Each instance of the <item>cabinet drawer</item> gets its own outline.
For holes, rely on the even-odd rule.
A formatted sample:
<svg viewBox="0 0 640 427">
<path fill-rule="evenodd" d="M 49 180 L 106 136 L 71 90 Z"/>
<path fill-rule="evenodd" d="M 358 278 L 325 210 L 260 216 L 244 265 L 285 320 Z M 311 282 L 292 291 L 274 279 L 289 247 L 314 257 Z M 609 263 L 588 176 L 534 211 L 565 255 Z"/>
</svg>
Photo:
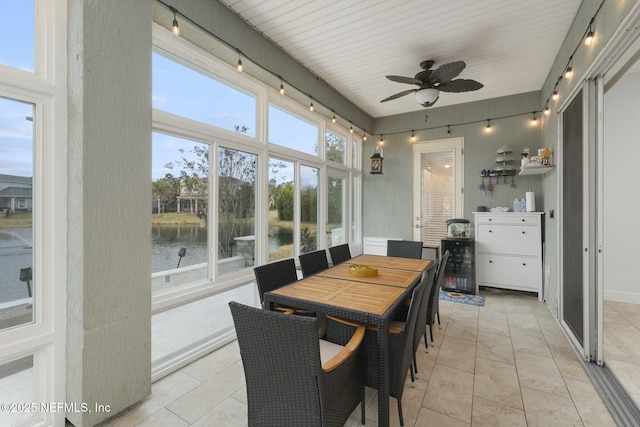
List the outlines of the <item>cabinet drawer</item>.
<svg viewBox="0 0 640 427">
<path fill-rule="evenodd" d="M 536 225 L 539 223 L 540 215 L 539 214 L 533 215 L 520 215 L 517 213 L 510 213 L 512 214 L 494 215 L 486 215 L 478 216 L 477 219 L 478 224 L 517 224 Z"/>
<path fill-rule="evenodd" d="M 479 252 L 488 252 L 492 253 L 521 255 L 538 256 L 540 241 L 539 229 L 537 226 L 525 225 L 491 225 L 483 224 L 478 226 L 476 233 L 477 247 Z"/>
<path fill-rule="evenodd" d="M 482 254 L 477 258 L 478 276 L 478 282 L 481 284 L 491 284 L 516 287 L 519 288 L 531 288 L 538 293 L 541 281 L 541 265 L 538 259 L 534 258 L 510 256 L 501 256 Z"/>
</svg>

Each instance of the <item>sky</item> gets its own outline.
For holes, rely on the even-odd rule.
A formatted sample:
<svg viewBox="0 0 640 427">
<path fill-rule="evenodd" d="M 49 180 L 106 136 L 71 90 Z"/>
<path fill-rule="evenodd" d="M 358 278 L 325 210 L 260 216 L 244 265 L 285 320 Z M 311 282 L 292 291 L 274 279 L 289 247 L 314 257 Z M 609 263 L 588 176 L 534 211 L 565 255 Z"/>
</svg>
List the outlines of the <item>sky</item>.
<svg viewBox="0 0 640 427">
<path fill-rule="evenodd" d="M 34 115 L 32 105 L 7 99 L 0 96 L 0 174 L 5 174 L 23 176 L 32 176 L 32 160 L 33 122 L 26 119 Z M 7 65 L 31 72 L 34 70 L 34 0 L 0 0 L 0 10 L 2 10 L 3 28 L 3 33 L 0 39 L 0 64 Z"/>
<path fill-rule="evenodd" d="M 152 104 L 154 108 L 172 113 L 228 130 L 234 131 L 234 126 L 247 126 L 247 136 L 256 137 L 256 99 L 255 95 L 221 80 L 203 70 L 196 71 L 170 59 L 157 52 L 152 55 L 153 75 Z M 33 176 L 33 117 L 33 105 L 10 99 L 0 94 L 0 174 Z M 30 72 L 34 72 L 34 0 L 0 0 L 3 23 L 3 35 L 0 41 L 0 67 L 8 66 Z M 271 142 L 290 148 L 313 154 L 317 148 L 318 127 L 273 106 L 269 106 L 269 138 Z M 168 171 L 179 176 L 179 169 L 169 169 L 164 166 L 174 162 L 184 155 L 177 150 L 184 149 L 185 157 L 189 157 L 189 151 L 197 142 L 158 133 L 153 133 L 152 179 L 162 178 Z M 280 169 L 279 175 L 293 179 L 293 168 Z"/>
</svg>

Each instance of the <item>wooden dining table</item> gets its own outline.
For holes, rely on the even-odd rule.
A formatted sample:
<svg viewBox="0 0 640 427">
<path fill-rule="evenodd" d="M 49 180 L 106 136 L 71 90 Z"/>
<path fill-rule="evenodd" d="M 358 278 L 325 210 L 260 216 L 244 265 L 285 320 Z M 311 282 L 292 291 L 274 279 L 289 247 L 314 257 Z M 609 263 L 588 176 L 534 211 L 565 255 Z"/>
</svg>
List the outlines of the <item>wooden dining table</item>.
<svg viewBox="0 0 640 427">
<path fill-rule="evenodd" d="M 433 261 L 369 255 L 362 255 L 343 263 L 270 292 L 264 294 L 265 308 L 272 310 L 277 305 L 282 305 L 310 310 L 339 317 L 356 322 L 376 326 L 379 331 L 388 331 L 389 324 L 398 309 L 410 295 L 415 285 L 420 283 L 423 272 Z M 378 333 L 378 426 L 389 426 L 389 370 L 388 333 Z M 370 277 L 351 276 L 347 269 L 354 264 L 369 265 L 378 269 L 378 276 Z"/>
</svg>

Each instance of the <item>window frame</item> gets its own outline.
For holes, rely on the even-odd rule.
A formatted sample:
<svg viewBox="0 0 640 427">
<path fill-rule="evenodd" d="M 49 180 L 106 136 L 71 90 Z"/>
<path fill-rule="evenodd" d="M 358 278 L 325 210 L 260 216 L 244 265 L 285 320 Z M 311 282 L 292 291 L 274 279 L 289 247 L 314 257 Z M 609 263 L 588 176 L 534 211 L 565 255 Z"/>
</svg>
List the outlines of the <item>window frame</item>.
<svg viewBox="0 0 640 427">
<path fill-rule="evenodd" d="M 300 165 L 318 169 L 318 203 L 326 199 L 324 186 L 328 166 L 347 172 L 351 183 L 352 177 L 361 177 L 361 164 L 353 166 L 352 149 L 354 141 L 359 142 L 357 156 L 362 157 L 362 142 L 359 135 L 350 133 L 336 125 L 330 127 L 331 131 L 346 136 L 345 164 L 326 161 L 324 136 L 331 120 L 309 111 L 306 107 L 285 96 L 280 95 L 277 90 L 245 73 L 238 73 L 233 64 L 228 63 L 205 51 L 195 44 L 181 37 L 176 37 L 168 30 L 153 22 L 152 40 L 154 49 L 160 49 L 169 55 L 179 58 L 181 63 L 189 63 L 243 90 L 256 94 L 256 111 L 255 138 L 182 117 L 165 111 L 152 109 L 152 131 L 205 143 L 210 145 L 209 204 L 210 212 L 218 212 L 218 193 L 217 151 L 220 146 L 257 155 L 256 210 L 256 252 L 255 266 L 268 263 L 268 215 L 260 214 L 269 210 L 269 158 L 277 158 L 294 164 L 294 178 L 297 185 L 294 198 L 294 258 L 300 252 Z M 246 268 L 237 272 L 221 275 L 216 274 L 217 262 L 212 262 L 211 242 L 217 242 L 217 214 L 209 216 L 209 278 L 191 283 L 178 289 L 159 292 L 152 294 L 152 315 L 231 290 L 254 282 L 253 268 Z M 318 155 L 312 155 L 268 142 L 269 112 L 270 104 L 317 127 Z M 318 235 L 323 237 L 317 242 L 319 249 L 326 246 L 324 209 L 320 208 L 318 214 Z M 152 367 L 152 376 L 154 380 L 173 371 L 169 365 Z M 213 350 L 221 341 L 216 337 L 213 342 L 199 347 L 198 354 Z M 191 351 L 173 365 L 179 367 L 188 360 L 193 360 L 195 352 Z M 255 298 L 256 305 L 259 301 L 256 289 Z M 358 227 L 362 229 L 360 217 Z"/>
</svg>

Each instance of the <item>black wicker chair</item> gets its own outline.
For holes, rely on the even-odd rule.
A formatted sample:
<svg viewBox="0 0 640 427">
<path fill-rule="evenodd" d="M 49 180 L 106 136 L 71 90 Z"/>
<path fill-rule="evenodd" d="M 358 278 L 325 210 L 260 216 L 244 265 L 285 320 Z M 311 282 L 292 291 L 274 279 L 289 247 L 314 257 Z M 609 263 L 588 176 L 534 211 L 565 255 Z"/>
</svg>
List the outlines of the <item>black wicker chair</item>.
<svg viewBox="0 0 640 427">
<path fill-rule="evenodd" d="M 342 244 L 335 246 L 329 248 L 330 257 L 333 265 L 337 265 L 342 263 L 352 258 L 350 251 L 349 244 Z"/>
<path fill-rule="evenodd" d="M 290 258 L 255 267 L 254 270 L 255 277 L 261 303 L 264 303 L 264 293 L 277 289 L 283 286 L 294 282 L 298 280 L 294 258 Z M 284 311 L 289 314 L 293 314 L 293 309 L 277 307 L 278 311 Z"/>
<path fill-rule="evenodd" d="M 404 425 L 401 402 L 407 374 L 410 370 L 413 359 L 413 350 L 414 334 L 425 284 L 421 281 L 412 292 L 411 300 L 405 321 L 393 321 L 389 328 L 389 363 L 390 385 L 390 396 L 397 398 L 400 426 Z M 377 390 L 378 380 L 378 359 L 377 336 L 378 331 L 370 326 L 365 333 L 366 377 L 366 385 Z M 355 324 L 346 325 L 344 321 L 338 323 L 331 318 L 327 323 L 327 337 L 332 341 L 344 344 L 359 325 Z"/>
<path fill-rule="evenodd" d="M 414 331 L 413 344 L 413 369 L 411 372 L 411 378 L 414 382 L 414 372 L 418 374 L 416 354 L 420 341 L 424 334 L 425 338 L 425 347 L 428 347 L 426 337 L 426 322 L 428 313 L 429 301 L 434 285 L 434 281 L 436 270 L 436 263 L 432 262 L 423 273 L 422 279 L 422 283 L 424 283 L 424 289 L 416 322 L 416 326 Z"/>
<path fill-rule="evenodd" d="M 299 259 L 303 278 L 326 269 L 329 267 L 327 257 L 326 250 L 323 249 L 299 255 Z"/>
<path fill-rule="evenodd" d="M 422 259 L 422 248 L 423 244 L 419 241 L 395 240 L 387 240 L 387 256 L 401 257 L 405 258 Z"/>
<path fill-rule="evenodd" d="M 229 302 L 233 317 L 245 375 L 249 426 L 343 426 L 357 406 L 361 405 L 361 420 L 364 425 L 364 375 L 361 343 L 365 334 L 364 326 L 357 328 L 349 342 L 343 347 L 317 338 L 316 331 L 316 319 L 312 317 L 294 316 L 253 308 L 234 302 Z"/>
<path fill-rule="evenodd" d="M 438 317 L 438 323 L 440 323 L 439 316 L 439 294 L 444 278 L 444 273 L 448 259 L 450 255 L 450 251 L 448 249 L 441 258 L 437 269 L 433 287 L 429 299 L 427 314 L 427 323 L 429 327 L 431 342 L 433 342 L 433 326 L 435 322 L 436 314 Z M 426 347 L 427 343 L 426 329 L 424 335 Z"/>
</svg>

